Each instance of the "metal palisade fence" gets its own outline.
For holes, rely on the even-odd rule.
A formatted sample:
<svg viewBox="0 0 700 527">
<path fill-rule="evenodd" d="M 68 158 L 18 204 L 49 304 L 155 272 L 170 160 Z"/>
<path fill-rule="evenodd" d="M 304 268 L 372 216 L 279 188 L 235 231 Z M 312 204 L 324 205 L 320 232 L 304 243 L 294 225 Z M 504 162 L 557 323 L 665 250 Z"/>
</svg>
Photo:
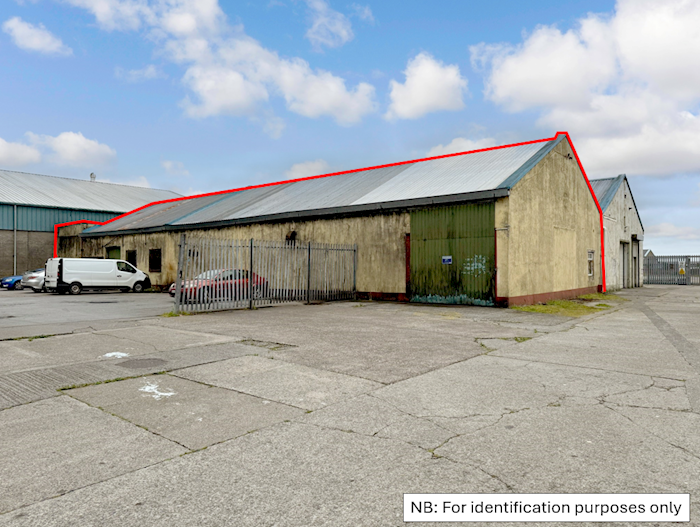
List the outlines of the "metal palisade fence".
<svg viewBox="0 0 700 527">
<path fill-rule="evenodd" d="M 256 307 L 288 302 L 304 302 L 341 300 L 354 298 L 356 287 L 356 246 L 293 241 L 229 240 L 189 237 L 183 233 L 180 240 L 177 278 L 175 284 L 175 312 L 197 312 Z"/>
<path fill-rule="evenodd" d="M 644 284 L 689 285 L 700 285 L 700 256 L 652 256 L 644 258 Z"/>
</svg>

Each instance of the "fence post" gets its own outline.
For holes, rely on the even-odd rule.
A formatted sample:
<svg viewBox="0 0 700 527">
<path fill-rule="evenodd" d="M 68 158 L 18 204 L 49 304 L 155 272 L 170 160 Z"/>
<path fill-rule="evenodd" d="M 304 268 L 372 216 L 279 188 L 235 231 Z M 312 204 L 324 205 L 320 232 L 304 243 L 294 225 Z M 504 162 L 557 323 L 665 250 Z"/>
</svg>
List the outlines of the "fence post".
<svg viewBox="0 0 700 527">
<path fill-rule="evenodd" d="M 182 233 L 180 239 L 179 249 L 178 266 L 176 278 L 175 303 L 175 313 L 178 314 L 181 312 L 181 305 L 182 301 L 181 297 L 183 281 L 183 272 L 184 256 L 186 241 L 186 237 L 185 233 Z"/>
<path fill-rule="evenodd" d="M 311 253 L 312 255 L 311 246 L 311 242 L 309 242 L 308 245 L 307 271 L 307 305 L 310 304 L 311 277 Z"/>
<path fill-rule="evenodd" d="M 249 268 L 248 285 L 249 305 L 249 309 L 253 309 L 253 253 L 254 241 L 251 237 L 250 242 L 250 257 Z"/>
</svg>

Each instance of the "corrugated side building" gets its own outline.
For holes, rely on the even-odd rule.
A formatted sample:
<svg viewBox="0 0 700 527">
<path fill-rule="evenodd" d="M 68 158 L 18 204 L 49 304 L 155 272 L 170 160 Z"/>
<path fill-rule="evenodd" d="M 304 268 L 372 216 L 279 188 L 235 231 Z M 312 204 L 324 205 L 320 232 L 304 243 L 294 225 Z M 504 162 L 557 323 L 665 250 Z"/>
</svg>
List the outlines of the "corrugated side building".
<svg viewBox="0 0 700 527">
<path fill-rule="evenodd" d="M 616 177 L 603 179 L 591 180 L 591 184 L 596 195 L 604 216 L 606 283 L 607 290 L 618 290 L 624 288 L 639 287 L 643 285 L 643 249 L 644 229 L 626 175 L 622 174 Z"/>
<path fill-rule="evenodd" d="M 356 283 L 359 296 L 425 302 L 487 305 L 532 303 L 597 291 L 601 283 L 601 213 L 566 133 L 561 133 L 550 139 L 387 165 L 156 204 L 95 228 L 77 226 L 61 229 L 58 251 L 63 256 L 107 256 L 110 250 L 131 256 L 140 268 L 148 272 L 155 284 L 168 285 L 176 276 L 180 233 L 224 239 L 296 240 L 357 245 Z"/>
<path fill-rule="evenodd" d="M 19 274 L 30 269 L 43 267 L 53 253 L 54 224 L 82 220 L 104 222 L 126 212 L 154 201 L 179 197 L 175 192 L 92 181 L 63 178 L 4 170 L 0 170 L 0 276 Z"/>
</svg>

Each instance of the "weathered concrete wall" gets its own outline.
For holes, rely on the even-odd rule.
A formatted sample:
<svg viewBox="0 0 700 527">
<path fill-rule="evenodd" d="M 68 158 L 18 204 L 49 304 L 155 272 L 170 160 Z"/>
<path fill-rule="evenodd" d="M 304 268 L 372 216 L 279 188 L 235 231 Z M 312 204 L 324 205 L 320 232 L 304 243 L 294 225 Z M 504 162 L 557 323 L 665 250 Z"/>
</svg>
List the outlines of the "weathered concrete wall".
<svg viewBox="0 0 700 527">
<path fill-rule="evenodd" d="M 363 292 L 406 293 L 405 234 L 410 233 L 410 216 L 407 212 L 369 216 L 279 223 L 266 223 L 243 226 L 235 226 L 185 231 L 187 235 L 202 236 L 223 239 L 237 239 L 284 240 L 293 231 L 297 232 L 296 239 L 301 242 L 310 241 L 323 243 L 358 244 L 357 275 L 357 290 Z M 106 256 L 106 246 L 121 246 L 121 258 L 126 260 L 126 251 L 137 250 L 137 267 L 148 273 L 154 285 L 166 285 L 172 283 L 176 278 L 180 232 L 164 232 L 159 233 L 91 238 L 82 238 L 82 248 L 66 245 L 64 253 L 62 240 L 60 246 L 60 256 L 73 257 Z M 162 273 L 156 273 L 148 271 L 148 249 L 162 249 Z M 61 229 L 60 236 L 64 235 Z"/>
<path fill-rule="evenodd" d="M 53 233 L 25 231 L 17 231 L 17 273 L 20 274 L 28 270 L 44 267 L 46 260 L 52 256 L 53 250 Z M 0 230 L 0 275 L 3 277 L 13 274 L 14 234 L 12 230 Z"/>
<path fill-rule="evenodd" d="M 497 292 L 499 297 L 507 297 L 510 304 L 532 303 L 552 298 L 563 298 L 575 296 L 587 290 L 596 290 L 601 281 L 600 217 L 590 190 L 576 161 L 568 141 L 563 141 L 514 186 L 509 197 L 498 201 L 496 212 L 498 281 Z M 588 276 L 588 250 L 594 250 L 594 276 Z"/>
<path fill-rule="evenodd" d="M 642 276 L 643 270 L 643 241 L 638 241 L 638 250 L 635 243 L 638 237 L 643 237 L 644 232 L 634 204 L 627 180 L 624 180 L 604 214 L 605 241 L 606 283 L 608 290 L 618 290 L 622 288 L 641 286 L 643 282 Z M 627 264 L 627 272 L 623 273 L 623 264 L 626 260 Z M 627 251 L 627 258 L 623 257 L 622 251 Z M 627 279 L 626 284 L 622 279 L 626 275 Z"/>
</svg>

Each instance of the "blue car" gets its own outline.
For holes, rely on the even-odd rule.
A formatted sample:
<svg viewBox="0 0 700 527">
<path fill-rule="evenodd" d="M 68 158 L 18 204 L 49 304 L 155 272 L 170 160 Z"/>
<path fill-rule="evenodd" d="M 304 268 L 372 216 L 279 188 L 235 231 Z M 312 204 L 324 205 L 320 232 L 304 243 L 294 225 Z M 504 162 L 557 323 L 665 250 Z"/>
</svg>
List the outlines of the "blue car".
<svg viewBox="0 0 700 527">
<path fill-rule="evenodd" d="M 14 276 L 10 276 L 2 278 L 0 282 L 0 286 L 9 289 L 21 290 L 22 286 L 21 283 L 22 275 L 18 275 Z"/>
</svg>

